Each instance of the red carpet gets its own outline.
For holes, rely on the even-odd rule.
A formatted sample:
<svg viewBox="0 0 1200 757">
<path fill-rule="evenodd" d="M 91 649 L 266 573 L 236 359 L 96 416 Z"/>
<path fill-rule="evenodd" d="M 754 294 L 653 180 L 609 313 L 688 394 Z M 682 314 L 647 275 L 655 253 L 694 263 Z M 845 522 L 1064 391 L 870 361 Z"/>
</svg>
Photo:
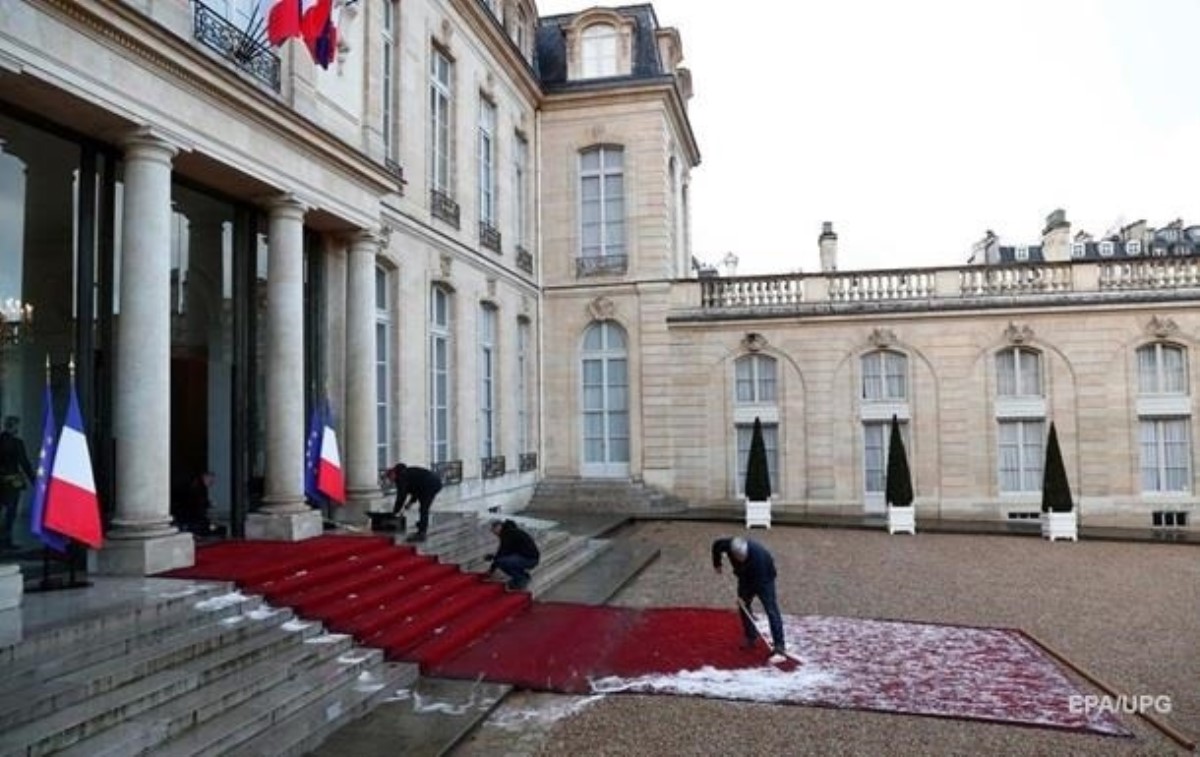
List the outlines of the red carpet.
<svg viewBox="0 0 1200 757">
<path fill-rule="evenodd" d="M 389 659 L 418 662 L 426 675 L 495 681 L 532 689 L 570 693 L 663 693 L 972 719 L 1120 735 L 1130 734 L 1111 713 L 1072 712 L 1072 698 L 1082 694 L 1048 656 L 1020 631 L 843 618 L 784 616 L 789 648 L 804 664 L 778 668 L 766 663 L 767 647 L 742 651 L 740 620 L 736 610 L 689 608 L 639 609 L 554 603 L 532 603 L 528 593 L 513 591 L 381 537 L 327 535 L 298 543 L 230 541 L 198 548 L 196 566 L 164 574 L 170 577 L 232 581 L 276 606 L 292 606 L 303 617 L 320 620 L 332 631 L 352 634 L 360 643 L 384 649 Z"/>
</svg>

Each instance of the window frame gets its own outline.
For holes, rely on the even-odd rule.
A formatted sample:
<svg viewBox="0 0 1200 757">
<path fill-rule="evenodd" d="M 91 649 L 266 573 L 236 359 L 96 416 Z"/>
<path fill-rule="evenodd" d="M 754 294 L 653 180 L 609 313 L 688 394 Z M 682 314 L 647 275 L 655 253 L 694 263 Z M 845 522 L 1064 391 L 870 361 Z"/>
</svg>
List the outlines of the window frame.
<svg viewBox="0 0 1200 757">
<path fill-rule="evenodd" d="M 448 462 L 454 459 L 454 386 L 453 291 L 444 285 L 435 283 L 431 287 L 429 319 L 429 369 L 430 381 L 429 404 L 429 424 L 430 463 Z M 439 412 L 444 416 L 444 421 L 439 425 Z"/>
<path fill-rule="evenodd" d="M 453 86 L 454 72 L 454 61 L 447 51 L 435 44 L 431 48 L 430 68 L 429 73 L 430 143 L 429 162 L 430 188 L 451 198 L 454 196 L 454 173 L 453 158 L 454 142 L 452 138 L 453 128 L 454 92 Z"/>
<path fill-rule="evenodd" d="M 626 236 L 625 149 L 619 145 L 603 144 L 584 149 L 579 154 L 579 254 L 582 259 L 600 259 L 627 255 Z M 588 232 L 593 225 L 597 229 L 599 239 L 594 243 L 589 243 Z M 595 181 L 597 190 L 593 199 L 589 199 L 587 188 L 589 181 Z M 586 164 L 591 155 L 597 155 L 597 166 L 589 169 Z M 596 220 L 588 224 L 588 211 L 591 206 L 595 207 Z M 614 196 L 610 192 L 610 181 L 619 192 Z M 610 161 L 609 156 L 619 156 L 619 160 Z"/>
<path fill-rule="evenodd" d="M 498 343 L 498 309 L 494 304 L 485 301 L 480 303 L 478 314 L 478 329 L 479 389 L 478 405 L 479 419 L 479 453 L 481 458 L 491 458 L 497 456 L 498 442 L 498 396 L 497 386 L 498 376 L 497 365 L 499 356 Z"/>
<path fill-rule="evenodd" d="M 479 221 L 494 229 L 497 225 L 497 183 L 496 179 L 497 125 L 498 114 L 496 105 L 486 96 L 481 95 L 479 99 L 479 116 L 477 126 L 477 141 Z"/>
</svg>

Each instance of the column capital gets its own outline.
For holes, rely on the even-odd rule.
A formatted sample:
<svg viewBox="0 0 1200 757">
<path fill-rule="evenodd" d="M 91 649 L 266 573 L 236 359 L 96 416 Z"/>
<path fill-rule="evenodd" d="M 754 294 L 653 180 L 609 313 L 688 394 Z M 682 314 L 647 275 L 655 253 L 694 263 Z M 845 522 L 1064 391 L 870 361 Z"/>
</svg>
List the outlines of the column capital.
<svg viewBox="0 0 1200 757">
<path fill-rule="evenodd" d="M 380 229 L 359 229 L 348 235 L 347 239 L 351 253 L 368 253 L 374 257 L 386 243 L 390 231 L 386 226 Z"/>
<path fill-rule="evenodd" d="M 292 193 L 285 192 L 262 196 L 258 200 L 259 204 L 274 215 L 302 217 L 311 207 Z"/>
<path fill-rule="evenodd" d="M 139 157 L 151 160 L 158 160 L 169 164 L 172 158 L 185 149 L 180 140 L 172 139 L 156 128 L 148 126 L 139 126 L 120 135 L 117 141 L 124 147 L 126 157 Z"/>
</svg>

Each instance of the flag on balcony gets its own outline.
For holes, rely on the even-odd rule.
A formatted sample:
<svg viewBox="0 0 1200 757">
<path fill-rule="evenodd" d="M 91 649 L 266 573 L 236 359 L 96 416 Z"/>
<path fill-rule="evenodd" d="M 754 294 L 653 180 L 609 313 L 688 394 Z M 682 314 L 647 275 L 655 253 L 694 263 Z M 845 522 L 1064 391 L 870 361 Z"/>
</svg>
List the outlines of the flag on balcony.
<svg viewBox="0 0 1200 757">
<path fill-rule="evenodd" d="M 302 35 L 315 63 L 326 69 L 336 57 L 337 43 L 337 29 L 334 23 L 332 12 L 333 0 L 316 0 L 315 4 L 305 11 L 301 23 Z"/>
<path fill-rule="evenodd" d="M 45 507 L 57 445 L 56 429 L 50 385 L 47 377 L 43 400 L 43 420 L 35 483 L 31 507 L 31 531 L 45 546 L 60 552 L 66 552 L 69 543 L 67 539 L 45 527 L 44 523 Z"/>
<path fill-rule="evenodd" d="M 84 543 L 93 548 L 100 548 L 103 542 L 98 501 L 89 451 L 73 380 L 67 415 L 58 440 L 44 506 L 44 527 L 64 536 Z"/>
<path fill-rule="evenodd" d="M 345 503 L 345 488 L 339 448 L 336 433 L 332 426 L 332 418 L 326 401 L 322 414 L 323 426 L 317 465 L 317 489 L 332 501 L 340 505 Z"/>
<path fill-rule="evenodd" d="M 302 36 L 302 19 L 306 10 L 315 4 L 316 0 L 277 0 L 268 13 L 267 26 L 267 34 L 269 42 L 274 46 L 279 46 L 288 39 Z"/>
</svg>

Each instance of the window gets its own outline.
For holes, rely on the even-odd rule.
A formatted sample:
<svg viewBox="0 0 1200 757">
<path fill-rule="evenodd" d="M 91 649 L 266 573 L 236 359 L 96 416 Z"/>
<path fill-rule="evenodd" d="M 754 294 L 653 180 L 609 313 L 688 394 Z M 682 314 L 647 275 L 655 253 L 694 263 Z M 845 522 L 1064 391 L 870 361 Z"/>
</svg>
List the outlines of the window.
<svg viewBox="0 0 1200 757">
<path fill-rule="evenodd" d="M 997 395 L 1003 397 L 1028 396 L 1043 396 L 1040 356 L 1038 352 L 1024 348 L 1011 348 L 999 352 L 996 357 L 997 385 Z"/>
<path fill-rule="evenodd" d="M 529 156 L 528 143 L 522 135 L 517 134 L 514 140 L 513 159 L 513 194 L 514 234 L 517 247 L 528 250 L 528 162 Z"/>
<path fill-rule="evenodd" d="M 393 457 L 391 453 L 391 387 L 392 365 L 391 356 L 392 328 L 392 313 L 388 271 L 377 265 L 375 272 L 375 293 L 376 321 L 375 335 L 376 349 L 376 409 L 377 469 L 382 470 L 391 466 Z"/>
<path fill-rule="evenodd" d="M 495 137 L 496 127 L 496 106 L 486 99 L 480 98 L 480 105 L 478 131 L 478 172 L 479 194 L 479 219 L 481 223 L 491 227 L 496 227 Z"/>
<path fill-rule="evenodd" d="M 907 399 L 907 358 L 903 354 L 888 350 L 880 350 L 863 356 L 862 361 L 862 399 L 869 401 L 902 401 Z"/>
<path fill-rule="evenodd" d="M 1191 460 L 1189 418 L 1144 418 L 1140 420 L 1140 438 L 1142 491 L 1150 493 L 1185 493 L 1190 491 L 1190 464 Z"/>
<path fill-rule="evenodd" d="M 1157 510 L 1152 512 L 1152 526 L 1158 528 L 1186 528 L 1188 524 L 1188 512 L 1184 511 Z"/>
<path fill-rule="evenodd" d="M 1072 243 L 1071 248 L 1071 254 L 1073 258 L 1083 258 L 1086 254 L 1086 245 L 1083 243 Z"/>
<path fill-rule="evenodd" d="M 517 436 L 518 450 L 523 453 L 532 451 L 531 444 L 529 401 L 529 392 L 530 388 L 529 373 L 532 363 L 529 352 L 530 348 L 530 335 L 531 329 L 530 322 L 524 318 L 519 318 L 517 324 Z"/>
<path fill-rule="evenodd" d="M 1156 343 L 1140 347 L 1137 352 L 1139 395 L 1188 395 L 1188 378 L 1185 351 L 1180 347 L 1164 343 Z"/>
<path fill-rule="evenodd" d="M 630 459 L 629 382 L 627 342 L 625 330 L 613 320 L 594 322 L 584 333 L 581 357 L 582 462 L 581 471 L 584 477 L 628 476 Z"/>
<path fill-rule="evenodd" d="M 1014 256 L 1016 261 L 1027 261 L 1029 258 L 1029 248 L 1026 246 L 1019 246 L 1015 248 Z"/>
<path fill-rule="evenodd" d="M 430 311 L 430 458 L 433 463 L 446 462 L 451 460 L 452 416 L 453 407 L 452 398 L 452 358 L 453 354 L 452 333 L 452 298 L 449 290 L 439 285 L 434 285 L 431 291 Z"/>
<path fill-rule="evenodd" d="M 737 404 L 770 403 L 776 402 L 776 359 L 765 355 L 748 355 L 738 359 L 735 363 L 735 396 Z"/>
<path fill-rule="evenodd" d="M 753 435 L 753 423 L 736 425 L 737 441 L 737 455 L 736 492 L 738 496 L 744 495 L 745 481 L 748 464 L 749 451 Z M 763 422 L 762 426 L 763 438 L 768 467 L 771 492 L 779 492 L 778 461 L 778 424 Z"/>
<path fill-rule="evenodd" d="M 620 147 L 603 146 L 586 150 L 581 156 L 581 253 L 583 258 L 589 258 L 624 255 L 624 216 L 623 151 Z"/>
<path fill-rule="evenodd" d="M 1114 252 L 1114 243 L 1111 241 L 1102 241 L 1099 246 L 1099 254 L 1103 257 L 1111 257 Z"/>
<path fill-rule="evenodd" d="M 1132 240 L 1125 243 L 1125 251 L 1128 256 L 1140 255 L 1142 252 L 1142 242 L 1137 240 Z"/>
<path fill-rule="evenodd" d="M 490 458 L 496 456 L 496 354 L 497 350 L 496 337 L 497 310 L 493 305 L 485 303 L 480 306 L 478 331 L 479 349 L 479 436 L 480 458 Z"/>
<path fill-rule="evenodd" d="M 586 78 L 593 78 L 613 76 L 617 75 L 618 41 L 618 33 L 616 28 L 608 24 L 595 24 L 585 29 L 581 36 L 581 54 L 582 64 L 581 77 Z"/>
<path fill-rule="evenodd" d="M 890 449 L 890 422 L 879 421 L 863 422 L 864 482 L 864 490 L 869 495 L 883 496 L 886 492 L 887 461 Z M 911 448 L 909 438 L 909 424 L 905 421 L 899 421 L 899 427 L 906 451 L 911 457 Z"/>
<path fill-rule="evenodd" d="M 516 12 L 514 25 L 512 31 L 512 36 L 514 43 L 523 56 L 528 60 L 529 56 L 529 45 L 528 41 L 529 33 L 528 26 L 529 28 L 528 16 L 524 7 L 518 7 Z"/>
<path fill-rule="evenodd" d="M 397 41 L 398 37 L 397 20 L 398 14 L 396 4 L 393 0 L 387 0 L 383 3 L 384 15 L 381 33 L 383 50 L 381 79 L 382 99 L 381 107 L 382 113 L 382 137 L 386 157 L 395 160 L 397 156 L 396 141 L 397 115 L 396 98 L 398 82 L 397 67 L 398 56 Z"/>
<path fill-rule="evenodd" d="M 1042 419 L 1026 419 L 1016 420 L 1004 419 L 999 422 L 999 459 L 998 470 L 1000 492 L 1005 493 L 1031 493 L 1040 492 L 1042 487 L 1042 469 L 1044 458 L 1044 447 L 1045 425 Z"/>
<path fill-rule="evenodd" d="M 452 87 L 453 63 L 445 53 L 435 47 L 431 55 L 430 82 L 430 185 L 432 190 L 451 196 L 452 192 L 451 124 L 453 96 Z"/>
</svg>

